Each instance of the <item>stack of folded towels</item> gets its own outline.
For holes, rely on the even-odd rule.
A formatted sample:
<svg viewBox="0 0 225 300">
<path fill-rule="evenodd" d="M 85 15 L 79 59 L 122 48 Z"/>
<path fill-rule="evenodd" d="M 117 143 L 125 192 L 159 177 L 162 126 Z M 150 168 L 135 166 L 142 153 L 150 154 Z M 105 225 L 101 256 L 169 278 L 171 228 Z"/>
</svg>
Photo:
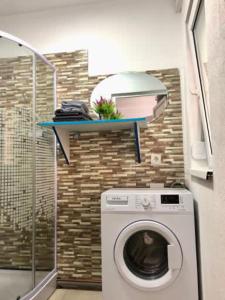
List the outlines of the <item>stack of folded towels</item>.
<svg viewBox="0 0 225 300">
<path fill-rule="evenodd" d="M 63 101 L 60 109 L 57 109 L 55 112 L 55 116 L 53 119 L 53 121 L 75 121 L 88 120 L 92 120 L 92 119 L 89 114 L 89 111 L 87 106 L 84 102 L 75 100 L 71 101 Z"/>
</svg>

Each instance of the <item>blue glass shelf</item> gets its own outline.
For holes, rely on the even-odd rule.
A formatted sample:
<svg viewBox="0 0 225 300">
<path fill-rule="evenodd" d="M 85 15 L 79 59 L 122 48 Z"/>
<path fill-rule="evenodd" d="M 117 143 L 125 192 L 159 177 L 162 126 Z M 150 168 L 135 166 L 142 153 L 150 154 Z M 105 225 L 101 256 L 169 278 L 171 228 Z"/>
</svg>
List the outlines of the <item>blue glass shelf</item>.
<svg viewBox="0 0 225 300">
<path fill-rule="evenodd" d="M 69 165 L 70 158 L 70 154 L 69 135 L 72 133 L 86 132 L 97 131 L 115 131 L 129 129 L 133 129 L 134 131 L 135 143 L 137 156 L 137 160 L 140 164 L 141 160 L 140 145 L 139 128 L 146 128 L 150 118 L 128 118 L 130 119 L 108 120 L 73 121 L 51 122 L 44 122 L 38 123 L 39 126 L 52 128 L 54 131 L 63 153 L 66 161 Z"/>
<path fill-rule="evenodd" d="M 133 128 L 135 122 L 138 122 L 139 126 L 142 127 L 146 127 L 148 122 L 148 118 L 128 118 L 130 119 L 109 120 L 103 120 L 73 121 L 51 122 L 44 122 L 38 123 L 38 125 L 46 127 L 62 127 L 66 130 L 78 132 L 98 131 L 107 130 L 119 130 Z"/>
</svg>

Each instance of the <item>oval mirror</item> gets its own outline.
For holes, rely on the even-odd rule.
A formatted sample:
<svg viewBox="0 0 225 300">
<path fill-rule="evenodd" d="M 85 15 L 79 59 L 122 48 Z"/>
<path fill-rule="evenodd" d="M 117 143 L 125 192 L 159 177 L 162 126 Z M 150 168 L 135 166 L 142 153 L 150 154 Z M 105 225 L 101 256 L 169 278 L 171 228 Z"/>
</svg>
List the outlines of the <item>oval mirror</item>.
<svg viewBox="0 0 225 300">
<path fill-rule="evenodd" d="M 92 92 L 91 99 L 91 104 L 94 110 L 98 113 L 100 118 L 108 119 L 113 118 L 133 118 L 148 117 L 150 121 L 151 121 L 160 115 L 164 110 L 167 104 L 167 89 L 163 83 L 157 78 L 143 72 L 127 72 L 110 76 L 99 83 Z M 101 115 L 96 107 L 107 101 L 107 102 L 112 104 L 116 113 L 113 117 Z"/>
</svg>

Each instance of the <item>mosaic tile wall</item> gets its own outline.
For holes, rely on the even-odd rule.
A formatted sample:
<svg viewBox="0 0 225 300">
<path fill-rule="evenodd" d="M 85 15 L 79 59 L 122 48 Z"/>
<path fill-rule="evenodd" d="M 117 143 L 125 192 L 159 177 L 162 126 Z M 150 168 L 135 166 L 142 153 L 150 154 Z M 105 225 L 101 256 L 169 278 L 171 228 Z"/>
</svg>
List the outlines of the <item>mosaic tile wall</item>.
<svg viewBox="0 0 225 300">
<path fill-rule="evenodd" d="M 30 220 L 30 216 L 32 212 L 32 147 L 31 116 L 30 111 L 22 108 L 0 109 L 0 164 L 1 168 L 0 175 L 1 182 L 0 187 L 0 193 L 1 217 L 0 222 L 3 223 L 7 215 L 11 217 L 11 223 L 15 229 L 18 228 L 28 228 L 30 231 L 32 227 L 32 223 Z"/>
<path fill-rule="evenodd" d="M 32 104 L 33 80 L 32 57 L 28 56 L 6 59 L 0 59 L 0 185 L 0 233 L 1 237 L 0 244 L 0 268 L 8 268 L 31 269 L 32 263 L 32 241 L 33 221 L 32 223 L 33 210 L 34 192 L 36 189 L 35 224 L 35 230 L 36 236 L 35 245 L 36 257 L 35 264 L 37 270 L 51 270 L 54 265 L 54 176 L 54 140 L 51 130 L 37 127 L 36 152 L 36 182 L 34 191 L 33 172 L 35 165 L 33 149 Z M 37 121 L 47 118 L 46 114 L 53 113 L 53 78 L 52 71 L 37 58 L 36 69 L 36 115 Z"/>
<path fill-rule="evenodd" d="M 55 215 L 54 206 L 55 184 L 55 173 L 54 166 L 55 162 L 54 155 L 54 138 L 51 129 L 42 129 L 41 131 L 42 135 L 37 137 L 36 152 L 36 210 L 35 208 L 36 213 L 35 217 L 36 221 L 35 228 L 35 264 L 37 270 L 52 270 L 54 267 L 54 241 L 55 243 L 54 234 L 54 223 Z"/>
<path fill-rule="evenodd" d="M 55 197 L 55 157 L 54 153 L 55 149 L 54 135 L 51 129 L 36 126 L 36 204 L 36 214 L 35 235 L 36 233 L 35 242 L 35 265 L 37 270 L 52 270 L 54 267 L 54 258 L 55 228 L 54 224 L 55 216 L 55 209 L 54 205 Z M 53 73 L 50 67 L 37 58 L 36 61 L 36 122 L 45 121 L 50 119 L 54 112 L 54 88 Z"/>
<path fill-rule="evenodd" d="M 31 123 L 31 115 L 29 109 L 15 108 L 5 109 L 1 108 L 0 111 L 0 196 L 0 234 L 1 238 L 0 249 L 0 268 L 9 268 L 13 265 L 15 267 L 28 269 L 31 268 L 31 262 L 32 220 L 30 216 L 32 216 L 32 146 Z"/>
<path fill-rule="evenodd" d="M 0 268 L 15 268 L 30 269 L 32 254 L 31 250 L 32 234 L 32 164 L 31 160 L 32 148 L 32 136 L 31 125 L 32 119 L 31 115 L 32 99 L 32 56 L 25 57 L 11 58 L 0 58 L 0 158 L 0 177 L 1 181 L 0 192 L 0 202 L 1 208 L 0 213 L 1 217 L 0 224 L 1 239 L 0 248 Z"/>
<path fill-rule="evenodd" d="M 133 132 L 127 130 L 116 132 L 102 132 L 82 133 L 78 139 L 71 136 L 71 163 L 68 167 L 60 155 L 58 161 L 58 272 L 58 278 L 60 282 L 79 282 L 100 284 L 101 280 L 100 204 L 100 196 L 102 192 L 110 188 L 129 187 L 149 187 L 151 182 L 163 182 L 167 187 L 176 180 L 184 181 L 184 173 L 181 105 L 180 82 L 179 73 L 178 69 L 147 71 L 162 81 L 168 89 L 169 95 L 169 104 L 164 114 L 146 128 L 141 131 L 142 164 L 135 163 L 135 153 Z M 91 93 L 96 84 L 106 77 L 102 76 L 96 77 L 88 77 L 88 56 L 86 51 L 78 51 L 71 53 L 51 54 L 47 56 L 57 68 L 58 84 L 57 88 L 59 105 L 63 99 L 73 99 L 82 100 L 88 104 Z M 151 166 L 151 153 L 162 153 L 162 163 L 160 167 Z"/>
</svg>

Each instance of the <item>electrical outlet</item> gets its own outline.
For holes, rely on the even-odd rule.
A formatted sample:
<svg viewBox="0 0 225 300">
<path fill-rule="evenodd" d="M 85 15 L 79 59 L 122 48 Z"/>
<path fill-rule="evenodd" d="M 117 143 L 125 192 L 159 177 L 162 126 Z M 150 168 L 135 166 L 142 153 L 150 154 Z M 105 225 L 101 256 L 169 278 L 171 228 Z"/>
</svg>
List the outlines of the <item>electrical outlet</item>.
<svg viewBox="0 0 225 300">
<path fill-rule="evenodd" d="M 153 166 L 157 166 L 161 165 L 161 154 L 157 153 L 153 153 L 152 155 L 151 153 L 151 165 Z"/>
</svg>

